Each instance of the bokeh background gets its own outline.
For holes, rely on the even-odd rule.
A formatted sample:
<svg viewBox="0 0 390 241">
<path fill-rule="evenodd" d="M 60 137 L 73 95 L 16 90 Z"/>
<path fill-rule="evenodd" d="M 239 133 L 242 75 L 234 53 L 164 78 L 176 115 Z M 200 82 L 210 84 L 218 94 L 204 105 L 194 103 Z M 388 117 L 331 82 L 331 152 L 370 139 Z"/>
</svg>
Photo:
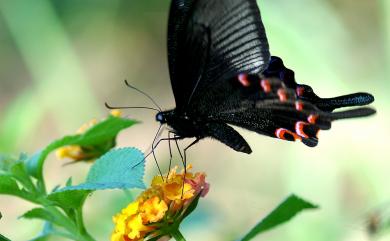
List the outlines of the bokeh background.
<svg viewBox="0 0 390 241">
<path fill-rule="evenodd" d="M 188 240 L 233 240 L 243 234 L 290 193 L 295 193 L 321 206 L 321 210 L 305 213 L 287 224 L 259 237 L 258 240 L 321 241 L 337 240 L 344 241 L 390 240 L 390 235 L 369 236 L 366 226 L 371 217 L 377 215 L 385 218 L 390 216 L 390 156 L 389 152 L 390 118 L 389 76 L 390 72 L 390 0 L 261 0 L 259 4 L 273 54 L 283 57 L 287 66 L 294 70 L 299 82 L 309 84 L 323 97 L 362 91 L 372 92 L 376 98 L 374 105 L 378 112 L 374 117 L 336 122 L 330 131 L 321 133 L 319 146 L 312 149 L 298 143 L 287 143 L 241 130 L 254 151 L 251 155 L 239 154 L 214 141 L 204 140 L 190 151 L 189 156 L 195 170 L 206 170 L 211 186 L 210 193 L 197 210 L 183 225 L 182 229 Z M 162 107 L 171 108 L 174 104 L 168 73 L 166 51 L 166 30 L 169 0 L 66 0 L 0 0 L 0 152 L 15 154 L 22 152 L 33 153 L 54 139 L 73 132 L 83 123 L 94 117 L 103 118 L 108 112 L 104 105 L 105 100 L 113 105 L 150 105 L 147 99 L 123 85 L 125 79 L 153 96 Z M 112 230 L 111 216 L 125 206 L 131 197 L 120 191 L 95 192 L 89 197 L 84 211 L 88 228 L 98 240 L 107 240 Z M 27 240 L 35 236 L 42 227 L 42 222 L 17 219 L 21 214 L 33 206 L 16 198 L 0 196 L 0 207 L 3 217 L 0 221 L 0 232 L 13 240 Z M 152 111 L 132 110 L 124 114 L 144 122 L 120 134 L 118 142 L 120 146 L 134 146 L 144 150 L 148 148 L 158 127 Z M 66 161 L 59 161 L 52 154 L 44 167 L 49 187 L 62 184 L 72 175 L 74 182 L 82 181 L 90 164 L 63 166 Z M 167 168 L 168 146 L 158 148 L 158 159 Z M 150 159 L 147 166 L 148 181 L 158 170 Z"/>
</svg>

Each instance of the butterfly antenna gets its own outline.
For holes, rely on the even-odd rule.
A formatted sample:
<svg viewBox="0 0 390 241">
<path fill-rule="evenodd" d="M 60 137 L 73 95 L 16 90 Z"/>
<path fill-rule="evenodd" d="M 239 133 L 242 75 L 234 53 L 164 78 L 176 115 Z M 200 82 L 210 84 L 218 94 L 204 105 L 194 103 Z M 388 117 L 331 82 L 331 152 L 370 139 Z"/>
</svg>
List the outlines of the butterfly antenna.
<svg viewBox="0 0 390 241">
<path fill-rule="evenodd" d="M 106 108 L 111 109 L 144 109 L 153 110 L 159 112 L 162 110 L 158 109 L 150 107 L 137 106 L 127 107 L 116 107 L 110 106 L 106 101 L 105 104 Z"/>
<path fill-rule="evenodd" d="M 152 103 L 160 110 L 158 111 L 162 111 L 162 109 L 160 107 L 154 100 L 151 96 L 130 84 L 127 80 L 124 81 L 125 83 L 129 88 L 133 89 L 142 94 L 152 101 Z"/>
</svg>

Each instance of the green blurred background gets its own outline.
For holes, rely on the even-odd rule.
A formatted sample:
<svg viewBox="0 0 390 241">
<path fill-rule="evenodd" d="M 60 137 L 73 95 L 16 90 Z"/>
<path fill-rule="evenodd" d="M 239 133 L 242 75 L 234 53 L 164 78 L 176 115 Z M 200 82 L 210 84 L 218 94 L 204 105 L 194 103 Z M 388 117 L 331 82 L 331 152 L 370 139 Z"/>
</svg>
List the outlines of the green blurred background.
<svg viewBox="0 0 390 241">
<path fill-rule="evenodd" d="M 299 143 L 288 143 L 242 131 L 255 152 L 250 155 L 239 154 L 214 141 L 205 140 L 189 151 L 190 162 L 194 164 L 194 169 L 206 171 L 212 188 L 206 199 L 202 200 L 200 207 L 183 225 L 183 231 L 188 240 L 232 240 L 244 233 L 292 191 L 321 206 L 320 210 L 303 214 L 288 224 L 261 236 L 257 240 L 320 241 L 339 240 L 343 241 L 390 240 L 386 233 L 375 237 L 369 236 L 366 229 L 370 215 L 376 213 L 385 217 L 390 217 L 390 190 L 389 186 L 390 166 L 389 142 L 390 132 L 389 90 L 390 58 L 390 0 L 263 0 L 259 2 L 273 55 L 282 56 L 287 66 L 295 70 L 299 82 L 309 84 L 323 97 L 362 91 L 372 92 L 376 98 L 374 105 L 379 113 L 372 118 L 335 122 L 331 131 L 321 133 L 319 146 L 312 150 Z M 94 117 L 100 118 L 106 116 L 105 101 L 113 105 L 150 105 L 147 99 L 123 85 L 124 78 L 156 98 L 160 105 L 167 108 L 175 106 L 168 75 L 166 51 L 166 30 L 169 0 L 69 0 L 65 1 L 51 0 L 0 0 L 0 152 L 17 154 L 22 151 L 32 153 L 54 139 L 73 132 L 83 123 Z M 88 198 L 85 210 L 87 226 L 98 240 L 107 240 L 112 229 L 111 216 L 125 206 L 130 198 L 119 191 L 96 192 Z M 42 227 L 42 222 L 17 219 L 33 205 L 12 197 L 0 196 L 0 209 L 4 217 L 0 222 L 0 232 L 13 240 L 27 240 L 35 236 Z M 135 110 L 125 112 L 126 116 L 144 121 L 143 123 L 122 133 L 118 139 L 119 146 L 134 146 L 146 151 L 159 125 L 154 121 L 154 112 Z M 58 161 L 53 154 L 44 167 L 49 187 L 64 183 L 69 176 L 73 176 L 75 182 L 83 180 L 90 164 L 62 166 L 65 161 Z M 161 146 L 158 150 L 158 157 L 163 166 L 167 166 L 168 148 Z M 149 176 L 158 171 L 150 159 L 146 168 Z"/>
</svg>

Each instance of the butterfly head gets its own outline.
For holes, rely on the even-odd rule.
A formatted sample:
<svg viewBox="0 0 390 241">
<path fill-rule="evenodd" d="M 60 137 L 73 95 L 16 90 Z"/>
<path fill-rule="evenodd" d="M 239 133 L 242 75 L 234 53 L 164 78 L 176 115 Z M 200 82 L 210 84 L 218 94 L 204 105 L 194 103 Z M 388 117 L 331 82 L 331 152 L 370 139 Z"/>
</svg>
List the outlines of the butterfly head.
<svg viewBox="0 0 390 241">
<path fill-rule="evenodd" d="M 161 122 L 159 123 L 163 124 L 167 123 L 164 112 L 160 112 L 156 114 L 156 121 Z"/>
<path fill-rule="evenodd" d="M 156 114 L 156 121 L 160 122 L 162 124 L 172 124 L 170 123 L 174 122 L 175 117 L 175 113 L 174 110 L 170 110 L 166 111 L 161 111 Z"/>
</svg>

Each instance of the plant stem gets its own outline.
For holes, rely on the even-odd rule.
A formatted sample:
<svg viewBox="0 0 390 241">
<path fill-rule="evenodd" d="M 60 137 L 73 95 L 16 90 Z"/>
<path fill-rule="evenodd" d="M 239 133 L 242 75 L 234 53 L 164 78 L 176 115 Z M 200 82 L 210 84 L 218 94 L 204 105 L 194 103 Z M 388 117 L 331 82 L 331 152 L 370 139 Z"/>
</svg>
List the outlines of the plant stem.
<svg viewBox="0 0 390 241">
<path fill-rule="evenodd" d="M 169 234 L 173 236 L 174 237 L 176 241 L 186 241 L 186 240 L 179 230 L 177 229 L 172 229 Z"/>
<path fill-rule="evenodd" d="M 82 207 L 81 207 L 76 210 L 76 217 L 75 215 L 76 224 L 78 228 L 80 235 L 86 240 L 93 241 L 95 240 L 87 231 L 84 224 L 82 212 Z"/>
</svg>

